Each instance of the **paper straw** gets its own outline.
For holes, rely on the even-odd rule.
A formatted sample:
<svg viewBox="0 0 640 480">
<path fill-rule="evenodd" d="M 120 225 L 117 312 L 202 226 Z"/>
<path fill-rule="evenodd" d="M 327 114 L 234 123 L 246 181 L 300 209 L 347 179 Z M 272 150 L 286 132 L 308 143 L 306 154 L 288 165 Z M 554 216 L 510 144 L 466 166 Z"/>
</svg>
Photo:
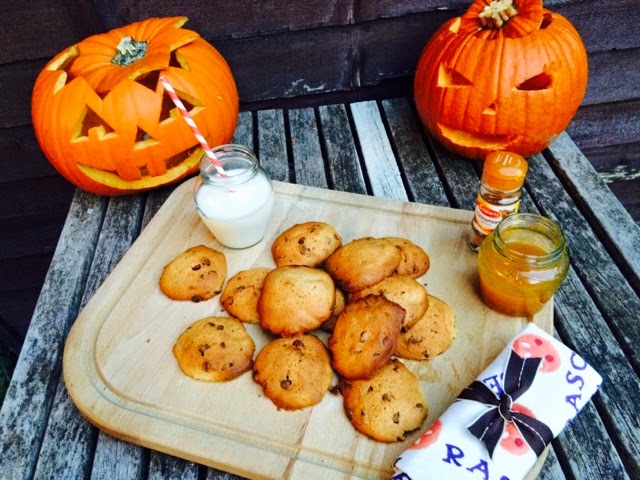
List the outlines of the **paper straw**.
<svg viewBox="0 0 640 480">
<path fill-rule="evenodd" d="M 187 124 L 191 127 L 194 135 L 218 172 L 223 177 L 227 177 L 222 165 L 210 148 L 204 137 L 200 132 L 196 124 L 171 85 L 164 75 L 161 75 L 159 79 L 170 97 Z"/>
</svg>

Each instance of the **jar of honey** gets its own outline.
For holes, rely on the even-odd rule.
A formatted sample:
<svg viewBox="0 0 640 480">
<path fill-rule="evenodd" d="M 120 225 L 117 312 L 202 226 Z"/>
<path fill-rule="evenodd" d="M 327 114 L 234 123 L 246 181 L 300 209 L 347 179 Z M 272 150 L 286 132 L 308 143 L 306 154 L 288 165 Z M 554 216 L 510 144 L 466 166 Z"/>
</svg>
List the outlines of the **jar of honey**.
<svg viewBox="0 0 640 480">
<path fill-rule="evenodd" d="M 531 316 L 540 311 L 544 304 L 552 297 L 566 277 L 569 265 L 565 237 L 559 225 L 550 219 L 535 214 L 517 213 L 504 218 L 492 233 L 485 239 L 480 248 L 478 259 L 480 294 L 486 305 L 497 311 L 510 316 Z"/>
</svg>

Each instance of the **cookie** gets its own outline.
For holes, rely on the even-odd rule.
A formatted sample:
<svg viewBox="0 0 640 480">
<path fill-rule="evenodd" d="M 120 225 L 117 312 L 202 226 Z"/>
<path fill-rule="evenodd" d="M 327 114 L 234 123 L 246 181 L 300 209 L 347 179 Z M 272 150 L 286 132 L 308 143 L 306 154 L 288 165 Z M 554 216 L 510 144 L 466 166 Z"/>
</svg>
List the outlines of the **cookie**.
<svg viewBox="0 0 640 480">
<path fill-rule="evenodd" d="M 417 377 L 398 360 L 393 360 L 385 365 L 375 376 L 367 380 L 341 381 L 340 390 L 343 396 L 343 404 L 347 417 L 357 431 L 377 441 L 384 442 L 403 441 L 407 433 L 419 429 L 429 413 L 427 403 L 422 393 Z"/>
<path fill-rule="evenodd" d="M 342 243 L 341 238 L 333 226 L 322 222 L 306 222 L 308 223 L 297 224 L 284 231 L 274 240 L 271 250 L 274 261 L 278 266 L 289 265 L 300 265 L 314 267 L 321 265 Z"/>
<path fill-rule="evenodd" d="M 161 291 L 170 298 L 176 300 L 189 300 L 193 302 L 197 302 L 209 299 L 220 293 L 227 274 L 227 265 L 225 255 L 221 252 L 202 245 L 199 245 L 188 249 L 176 257 L 164 267 L 159 282 Z"/>
<path fill-rule="evenodd" d="M 384 238 L 394 244 L 401 251 L 401 261 L 396 271 L 397 274 L 406 275 L 415 279 L 425 274 L 430 269 L 430 258 L 426 252 L 420 247 L 411 241 L 407 239 L 395 237 L 386 237 Z"/>
<path fill-rule="evenodd" d="M 332 354 L 332 366 L 341 376 L 347 379 L 357 379 L 370 378 L 389 361 L 395 348 L 396 338 L 400 331 L 405 313 L 403 308 L 381 296 L 370 295 L 353 302 L 348 303 L 336 322 L 333 332 L 329 339 L 328 344 Z"/>
<path fill-rule="evenodd" d="M 414 279 L 408 276 L 396 274 L 386 278 L 377 284 L 359 291 L 351 295 L 349 300 L 354 301 L 370 294 L 377 295 L 381 295 L 405 309 L 404 323 L 403 328 L 406 329 L 411 328 L 425 313 L 429 305 L 428 295 L 425 287 Z"/>
<path fill-rule="evenodd" d="M 333 374 L 330 364 L 330 358 L 325 346 L 317 337 L 309 334 L 304 334 L 294 337 L 274 339 L 264 346 L 256 358 L 253 368 L 253 380 L 262 386 L 264 394 L 280 409 L 293 410 L 304 408 L 319 403 L 331 386 Z"/>
<path fill-rule="evenodd" d="M 346 292 L 355 292 L 378 283 L 395 272 L 401 262 L 401 252 L 393 243 L 381 238 L 366 237 L 354 240 L 342 246 L 327 258 L 323 267 Z"/>
<path fill-rule="evenodd" d="M 207 317 L 192 324 L 179 337 L 173 347 L 173 353 L 178 362 L 181 369 L 186 375 L 198 380 L 210 382 L 219 382 L 231 380 L 251 369 L 255 345 L 252 339 L 241 322 L 231 317 Z"/>
<path fill-rule="evenodd" d="M 394 353 L 399 357 L 414 360 L 422 360 L 434 357 L 441 354 L 449 347 L 456 336 L 455 317 L 453 310 L 444 302 L 436 297 L 429 295 L 429 307 L 423 317 L 409 329 L 398 336 Z"/>
<path fill-rule="evenodd" d="M 223 307 L 230 315 L 242 321 L 249 323 L 258 323 L 259 317 L 257 306 L 259 298 L 261 294 L 264 281 L 267 274 L 271 269 L 269 268 L 258 267 L 252 269 L 241 271 L 230 278 L 221 294 L 220 300 Z"/>
<path fill-rule="evenodd" d="M 303 266 L 282 266 L 271 270 L 265 278 L 258 304 L 259 321 L 260 327 L 276 335 L 285 336 L 294 336 L 320 327 L 322 323 L 330 317 L 334 306 L 336 288 L 334 282 L 326 272 L 320 269 Z"/>
<path fill-rule="evenodd" d="M 332 332 L 336 323 L 337 319 L 344 309 L 346 305 L 347 301 L 346 297 L 344 293 L 340 288 L 336 288 L 335 300 L 331 315 L 321 326 L 322 329 L 328 332 Z"/>
</svg>

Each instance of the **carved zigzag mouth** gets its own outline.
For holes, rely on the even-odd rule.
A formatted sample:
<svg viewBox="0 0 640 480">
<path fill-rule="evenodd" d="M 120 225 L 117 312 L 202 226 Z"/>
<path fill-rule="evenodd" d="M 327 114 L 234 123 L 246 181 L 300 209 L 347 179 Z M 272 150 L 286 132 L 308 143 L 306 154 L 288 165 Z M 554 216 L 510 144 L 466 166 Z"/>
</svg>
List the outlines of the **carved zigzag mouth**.
<svg viewBox="0 0 640 480">
<path fill-rule="evenodd" d="M 153 176 L 143 173 L 142 178 L 136 180 L 128 181 L 124 180 L 116 174 L 111 172 L 80 164 L 78 164 L 78 168 L 91 179 L 101 184 L 118 189 L 127 190 L 146 190 L 170 183 L 188 174 L 189 172 L 197 170 L 198 166 L 203 154 L 202 148 L 197 148 L 187 157 L 181 163 L 176 163 L 167 169 L 166 173 L 157 176 Z"/>
<path fill-rule="evenodd" d="M 487 135 L 477 134 L 450 127 L 438 121 L 437 126 L 444 138 L 457 145 L 465 147 L 473 147 L 491 150 L 503 150 L 511 145 L 517 136 L 515 135 Z"/>
</svg>

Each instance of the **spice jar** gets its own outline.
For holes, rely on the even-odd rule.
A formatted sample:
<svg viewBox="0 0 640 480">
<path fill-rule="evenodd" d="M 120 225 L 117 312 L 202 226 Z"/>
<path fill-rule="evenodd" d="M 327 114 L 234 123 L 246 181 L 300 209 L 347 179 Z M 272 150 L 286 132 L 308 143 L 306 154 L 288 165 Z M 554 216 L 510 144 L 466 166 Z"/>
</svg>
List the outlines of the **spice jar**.
<svg viewBox="0 0 640 480">
<path fill-rule="evenodd" d="M 519 213 L 507 216 L 485 240 L 480 247 L 478 259 L 480 294 L 486 305 L 497 311 L 510 316 L 531 316 L 541 310 L 544 304 L 552 297 L 566 277 L 569 265 L 569 261 L 564 234 L 556 222 L 536 214 Z"/>
<path fill-rule="evenodd" d="M 469 244 L 473 251 L 477 251 L 483 241 L 495 228 L 500 221 L 507 216 L 517 212 L 519 208 L 522 188 L 528 167 L 525 159 L 518 154 L 500 151 L 489 154 L 485 159 L 482 177 L 477 196 L 471 228 L 471 234 L 469 240 Z"/>
<path fill-rule="evenodd" d="M 264 170 L 259 166 L 258 161 L 253 152 L 245 146 L 234 144 L 217 146 L 211 150 L 222 166 L 222 173 L 205 154 L 200 161 L 200 174 L 195 184 L 194 197 L 197 211 L 208 228 L 220 243 L 231 248 L 245 248 L 258 243 L 265 235 L 268 227 L 275 198 L 272 182 Z"/>
</svg>

